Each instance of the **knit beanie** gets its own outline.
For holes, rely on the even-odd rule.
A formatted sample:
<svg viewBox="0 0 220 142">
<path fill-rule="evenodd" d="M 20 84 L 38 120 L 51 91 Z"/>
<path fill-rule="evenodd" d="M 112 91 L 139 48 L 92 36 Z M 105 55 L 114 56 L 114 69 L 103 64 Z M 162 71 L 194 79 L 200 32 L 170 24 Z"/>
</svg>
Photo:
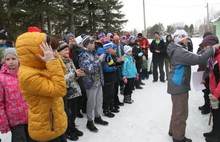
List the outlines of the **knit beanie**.
<svg viewBox="0 0 220 142">
<path fill-rule="evenodd" d="M 87 47 L 89 43 L 94 41 L 94 40 L 91 36 L 87 35 L 83 37 L 82 42 L 84 47 Z"/>
<path fill-rule="evenodd" d="M 185 30 L 176 30 L 176 32 L 174 34 L 174 41 L 175 43 L 179 43 L 179 42 L 183 41 L 183 40 L 188 38 L 188 35 Z"/>
<path fill-rule="evenodd" d="M 108 33 L 107 36 L 108 37 L 112 37 L 114 35 L 112 33 Z"/>
<path fill-rule="evenodd" d="M 136 37 L 141 38 L 143 37 L 143 34 L 142 33 L 138 33 L 138 36 Z"/>
<path fill-rule="evenodd" d="M 64 37 L 65 41 L 68 41 L 70 38 L 71 37 L 75 38 L 73 37 L 75 36 L 71 33 L 67 33 L 69 34 L 66 34 L 65 39 Z"/>
<path fill-rule="evenodd" d="M 99 39 L 103 37 L 105 37 L 105 33 L 101 32 L 98 36 Z"/>
<path fill-rule="evenodd" d="M 58 52 L 62 51 L 63 49 L 68 48 L 68 47 L 67 43 L 63 41 L 59 41 L 59 45 L 60 44 L 58 48 L 57 49 Z"/>
<path fill-rule="evenodd" d="M 132 35 L 127 39 L 130 41 L 134 39 L 135 41 L 136 37 L 133 35 Z"/>
<path fill-rule="evenodd" d="M 6 48 L 4 51 L 4 57 L 5 59 L 8 54 L 12 54 L 16 56 L 18 58 L 17 52 L 16 52 L 15 48 Z"/>
<path fill-rule="evenodd" d="M 132 51 L 132 48 L 130 46 L 126 45 L 124 47 L 124 51 L 126 55 L 129 51 Z"/>
<path fill-rule="evenodd" d="M 218 36 L 211 35 L 209 35 L 205 37 L 200 45 L 204 47 L 207 46 L 212 46 L 219 43 L 219 41 L 217 37 Z"/>
<path fill-rule="evenodd" d="M 107 50 L 108 48 L 112 48 L 112 50 L 114 46 L 112 42 L 108 41 L 105 41 L 103 47 L 104 50 Z"/>
<path fill-rule="evenodd" d="M 127 37 L 124 35 L 120 37 L 120 41 L 125 40 L 127 40 Z"/>
</svg>

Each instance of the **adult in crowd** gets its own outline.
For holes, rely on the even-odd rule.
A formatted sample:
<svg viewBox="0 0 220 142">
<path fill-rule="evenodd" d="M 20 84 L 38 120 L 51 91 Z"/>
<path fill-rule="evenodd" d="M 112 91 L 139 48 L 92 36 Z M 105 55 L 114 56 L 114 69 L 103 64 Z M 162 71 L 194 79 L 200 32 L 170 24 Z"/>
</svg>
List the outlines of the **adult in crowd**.
<svg viewBox="0 0 220 142">
<path fill-rule="evenodd" d="M 170 67 L 170 59 L 167 53 L 166 53 L 164 58 L 165 68 L 166 76 L 166 80 L 168 80 L 168 76 L 170 69 L 171 65 Z M 172 41 L 172 36 L 171 35 L 167 35 L 166 38 L 166 47 L 168 47 L 168 46 Z"/>
<path fill-rule="evenodd" d="M 152 52 L 153 56 L 152 60 L 153 64 L 153 82 L 157 82 L 158 80 L 158 67 L 159 65 L 160 76 L 160 80 L 161 82 L 165 82 L 164 77 L 165 79 L 164 73 L 165 75 L 164 71 L 163 66 L 164 68 L 164 59 L 166 52 L 166 45 L 162 38 L 160 38 L 160 36 L 159 32 L 155 32 L 154 35 L 154 39 L 151 44 L 150 47 L 150 51 Z"/>
<path fill-rule="evenodd" d="M 187 46 L 188 42 L 188 34 L 183 30 L 177 30 L 174 34 L 174 43 L 169 44 L 168 49 L 167 47 L 167 52 L 171 60 L 171 69 L 168 80 L 168 93 L 171 94 L 172 104 L 172 114 L 171 118 L 170 123 L 169 135 L 173 137 L 173 142 L 192 142 L 192 140 L 188 138 L 185 137 L 186 121 L 188 117 L 188 101 L 190 88 L 191 70 L 191 65 L 201 64 L 201 63 L 205 62 L 211 57 L 212 57 L 215 52 L 219 47 L 220 46 L 215 46 L 210 48 L 200 55 L 194 54 L 189 51 L 185 48 Z"/>
</svg>

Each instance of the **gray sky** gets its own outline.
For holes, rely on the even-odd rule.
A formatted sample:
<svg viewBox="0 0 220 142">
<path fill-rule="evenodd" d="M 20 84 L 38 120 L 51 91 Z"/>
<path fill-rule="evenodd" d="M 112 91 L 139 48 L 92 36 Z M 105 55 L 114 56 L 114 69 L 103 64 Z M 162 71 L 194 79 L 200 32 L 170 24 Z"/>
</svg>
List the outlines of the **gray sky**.
<svg viewBox="0 0 220 142">
<path fill-rule="evenodd" d="M 151 26 L 157 23 L 163 23 L 165 27 L 170 24 L 183 22 L 188 25 L 193 24 L 197 24 L 203 22 L 207 12 L 206 5 L 207 1 L 209 3 L 210 21 L 213 17 L 213 13 L 217 11 L 220 11 L 220 0 L 145 0 L 146 14 L 146 23 L 147 27 Z M 125 6 L 122 8 L 122 12 L 126 15 L 125 18 L 129 20 L 125 26 L 124 27 L 125 30 L 129 31 L 134 29 L 135 28 L 139 31 L 140 31 L 144 29 L 143 18 L 143 0 L 121 0 Z"/>
</svg>

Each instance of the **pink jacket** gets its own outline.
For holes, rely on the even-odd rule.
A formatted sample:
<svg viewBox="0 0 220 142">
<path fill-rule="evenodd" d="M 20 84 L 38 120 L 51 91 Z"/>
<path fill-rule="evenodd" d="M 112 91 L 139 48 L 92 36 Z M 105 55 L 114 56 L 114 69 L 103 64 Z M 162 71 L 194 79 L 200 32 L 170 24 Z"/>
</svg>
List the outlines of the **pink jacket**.
<svg viewBox="0 0 220 142">
<path fill-rule="evenodd" d="M 3 134 L 11 129 L 9 128 L 20 124 L 27 124 L 28 120 L 28 107 L 26 102 L 19 88 L 18 81 L 18 77 L 17 75 L 18 71 L 9 69 L 6 65 L 3 65 L 1 69 L 0 78 L 0 130 Z"/>
</svg>

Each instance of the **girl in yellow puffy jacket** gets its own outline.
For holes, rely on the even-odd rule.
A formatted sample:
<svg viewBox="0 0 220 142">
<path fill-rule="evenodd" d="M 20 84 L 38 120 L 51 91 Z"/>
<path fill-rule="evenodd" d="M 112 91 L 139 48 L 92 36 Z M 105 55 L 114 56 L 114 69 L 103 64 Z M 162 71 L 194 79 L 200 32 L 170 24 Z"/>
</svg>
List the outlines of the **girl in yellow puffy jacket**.
<svg viewBox="0 0 220 142">
<path fill-rule="evenodd" d="M 64 110 L 64 106 L 62 97 L 66 94 L 66 83 L 64 75 L 66 70 L 65 66 L 62 60 L 59 56 L 56 50 L 60 42 L 50 39 L 45 33 L 35 32 L 26 32 L 18 37 L 16 41 L 16 48 L 20 62 L 20 66 L 18 74 L 19 81 L 19 85 L 22 93 L 28 104 L 29 109 L 28 112 L 28 130 L 31 138 L 36 141 L 59 142 L 61 141 L 64 142 L 66 141 L 63 135 L 66 130 L 67 126 L 67 118 Z"/>
</svg>

